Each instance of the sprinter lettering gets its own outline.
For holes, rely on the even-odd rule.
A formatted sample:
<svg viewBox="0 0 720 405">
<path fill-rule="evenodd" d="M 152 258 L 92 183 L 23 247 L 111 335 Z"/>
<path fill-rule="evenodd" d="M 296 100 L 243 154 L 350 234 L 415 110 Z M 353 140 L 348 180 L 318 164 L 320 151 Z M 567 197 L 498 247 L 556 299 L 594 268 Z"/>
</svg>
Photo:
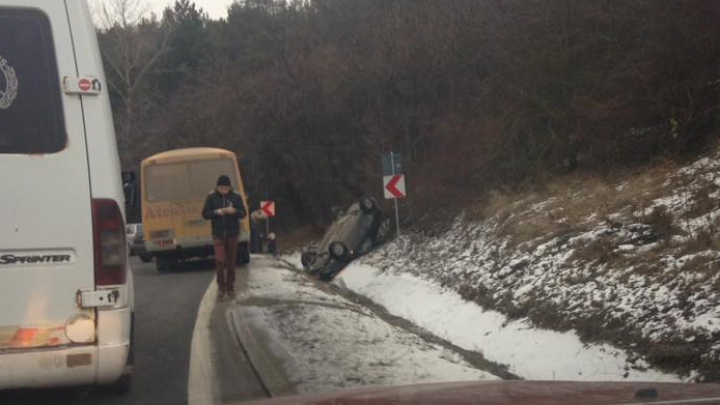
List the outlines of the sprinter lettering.
<svg viewBox="0 0 720 405">
<path fill-rule="evenodd" d="M 22 256 L 18 256 L 10 254 L 0 256 L 0 265 L 21 264 L 44 263 L 56 263 L 71 262 L 71 255 L 45 255 L 41 256 L 37 255 Z"/>
</svg>

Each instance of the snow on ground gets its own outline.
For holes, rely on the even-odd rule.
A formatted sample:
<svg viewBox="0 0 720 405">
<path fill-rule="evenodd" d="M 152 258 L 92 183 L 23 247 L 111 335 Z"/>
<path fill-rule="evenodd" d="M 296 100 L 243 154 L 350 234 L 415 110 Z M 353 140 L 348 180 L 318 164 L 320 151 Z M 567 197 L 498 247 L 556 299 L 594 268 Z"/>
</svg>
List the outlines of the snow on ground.
<svg viewBox="0 0 720 405">
<path fill-rule="evenodd" d="M 298 269 L 302 269 L 303 267 L 301 260 L 301 252 L 297 252 L 295 253 L 286 254 L 282 256 L 282 260 L 291 265 L 293 268 Z"/>
<path fill-rule="evenodd" d="M 584 347 L 574 334 L 552 333 L 539 329 L 529 330 L 529 324 L 557 330 L 575 330 L 585 341 L 610 343 L 634 351 L 626 360 L 632 365 L 627 378 L 673 379 L 656 373 L 633 371 L 633 367 L 643 369 L 648 361 L 701 380 L 715 379 L 720 371 L 720 209 L 720 153 L 680 169 L 660 169 L 618 180 L 615 184 L 583 179 L 556 186 L 542 195 L 509 196 L 497 203 L 498 210 L 476 220 L 461 214 L 444 233 L 431 235 L 411 231 L 356 262 L 384 271 L 371 277 L 369 267 L 352 265 L 340 278 L 352 289 L 374 299 L 398 315 L 408 318 L 461 346 L 482 350 L 489 359 L 510 363 L 512 371 L 529 378 L 555 378 L 604 379 L 606 374 L 623 379 L 626 361 L 619 351 L 601 345 Z M 552 360 L 552 356 L 541 357 L 559 348 L 567 359 L 580 354 L 585 359 L 574 367 L 571 360 Z M 530 364 L 533 358 L 540 359 L 537 364 Z M 439 297 L 433 302 L 427 296 Z"/>
<path fill-rule="evenodd" d="M 585 345 L 573 331 L 563 333 L 534 328 L 526 319 L 510 321 L 500 312 L 483 310 L 480 306 L 462 299 L 456 292 L 410 274 L 401 272 L 394 274 L 381 271 L 371 266 L 359 264 L 352 264 L 337 277 L 335 282 L 365 296 L 386 307 L 391 313 L 406 318 L 465 349 L 482 352 L 489 360 L 509 365 L 509 371 L 525 379 L 538 380 L 606 381 L 627 380 L 672 382 L 681 380 L 676 376 L 652 370 L 640 370 L 637 364 L 629 364 L 626 353 L 609 345 Z"/>
<path fill-rule="evenodd" d="M 252 322 L 254 327 L 268 332 L 273 353 L 284 356 L 286 372 L 301 392 L 319 391 L 368 385 L 391 385 L 445 381 L 476 380 L 497 380 L 496 376 L 472 367 L 457 354 L 437 345 L 429 343 L 416 335 L 386 322 L 368 309 L 329 291 L 327 285 L 311 282 L 297 272 L 278 268 L 270 262 L 264 268 L 252 267 L 248 279 L 248 288 L 236 301 L 240 304 L 231 311 L 238 321 Z"/>
</svg>

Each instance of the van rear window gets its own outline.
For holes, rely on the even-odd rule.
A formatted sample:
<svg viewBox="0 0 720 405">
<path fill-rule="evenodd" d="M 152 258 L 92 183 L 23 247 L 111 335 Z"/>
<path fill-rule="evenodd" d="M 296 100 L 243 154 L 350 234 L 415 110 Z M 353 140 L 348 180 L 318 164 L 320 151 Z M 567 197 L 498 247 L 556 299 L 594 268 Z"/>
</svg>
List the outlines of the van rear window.
<svg viewBox="0 0 720 405">
<path fill-rule="evenodd" d="M 0 154 L 37 154 L 54 153 L 64 149 L 67 141 L 61 97 L 60 81 L 50 22 L 46 15 L 35 10 L 0 8 Z"/>
<path fill-rule="evenodd" d="M 231 183 L 234 189 L 237 189 L 235 162 L 230 159 L 219 159 L 215 160 L 206 160 L 148 166 L 145 170 L 145 185 L 147 202 L 168 202 L 183 201 L 204 200 L 205 196 L 215 188 L 218 175 L 228 175 L 231 179 Z"/>
</svg>

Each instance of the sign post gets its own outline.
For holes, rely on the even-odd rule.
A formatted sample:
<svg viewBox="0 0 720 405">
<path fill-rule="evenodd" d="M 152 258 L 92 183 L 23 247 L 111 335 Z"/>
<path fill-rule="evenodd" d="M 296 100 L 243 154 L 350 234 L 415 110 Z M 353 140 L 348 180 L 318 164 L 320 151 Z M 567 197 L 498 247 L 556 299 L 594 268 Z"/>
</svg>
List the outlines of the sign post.
<svg viewBox="0 0 720 405">
<path fill-rule="evenodd" d="M 261 211 L 266 218 L 266 237 L 269 237 L 270 230 L 269 223 L 271 218 L 276 216 L 275 203 L 274 201 L 260 201 L 260 207 Z"/>
<path fill-rule="evenodd" d="M 399 208 L 398 199 L 397 196 L 394 200 L 394 204 L 396 220 L 396 228 L 397 236 L 400 236 L 401 233 L 399 217 Z M 391 161 L 393 172 L 392 174 L 395 175 L 395 169 L 396 171 L 394 157 L 395 154 L 391 152 Z"/>
<path fill-rule="evenodd" d="M 397 235 L 399 236 L 401 232 L 400 228 L 398 199 L 406 197 L 405 177 L 402 173 L 401 155 L 391 152 L 390 154 L 384 157 L 383 161 L 384 179 L 383 177 L 384 194 L 386 199 L 394 199 L 394 206 L 395 210 Z"/>
</svg>

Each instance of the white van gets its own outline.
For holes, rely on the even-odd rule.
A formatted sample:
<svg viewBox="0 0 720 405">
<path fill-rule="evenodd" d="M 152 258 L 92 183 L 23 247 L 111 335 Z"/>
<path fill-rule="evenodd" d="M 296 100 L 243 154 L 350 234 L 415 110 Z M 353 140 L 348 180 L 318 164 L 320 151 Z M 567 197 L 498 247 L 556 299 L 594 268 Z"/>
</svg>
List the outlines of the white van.
<svg viewBox="0 0 720 405">
<path fill-rule="evenodd" d="M 85 0 L 0 0 L 0 389 L 95 384 L 112 385 L 121 390 L 128 389 L 132 370 L 133 276 L 128 266 L 121 173 L 106 83 L 96 35 Z"/>
</svg>

